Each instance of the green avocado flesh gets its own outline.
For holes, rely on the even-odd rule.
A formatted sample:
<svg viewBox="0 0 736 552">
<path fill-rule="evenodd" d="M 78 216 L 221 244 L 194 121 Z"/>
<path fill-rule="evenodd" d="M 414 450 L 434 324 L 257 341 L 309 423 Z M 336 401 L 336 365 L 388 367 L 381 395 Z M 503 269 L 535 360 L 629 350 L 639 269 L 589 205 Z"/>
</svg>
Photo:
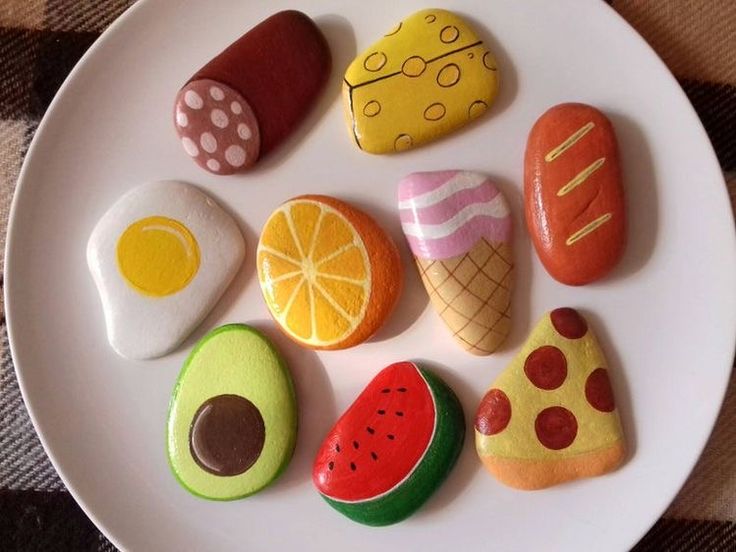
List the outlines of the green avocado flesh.
<svg viewBox="0 0 736 552">
<path fill-rule="evenodd" d="M 177 480 L 194 495 L 213 500 L 233 500 L 254 494 L 273 482 L 285 469 L 293 454 L 297 429 L 297 407 L 293 385 L 288 368 L 272 344 L 257 330 L 243 324 L 232 324 L 217 328 L 201 339 L 185 362 L 177 381 L 170 401 L 167 428 L 167 451 L 170 466 Z"/>
<path fill-rule="evenodd" d="M 434 398 L 436 410 L 437 424 L 434 436 L 423 458 L 408 478 L 399 486 L 389 493 L 377 498 L 353 502 L 340 501 L 321 495 L 331 506 L 354 521 L 371 526 L 384 526 L 402 521 L 419 509 L 447 477 L 457 461 L 463 445 L 465 432 L 465 422 L 461 404 L 452 389 L 437 376 L 425 369 L 419 368 Z"/>
</svg>

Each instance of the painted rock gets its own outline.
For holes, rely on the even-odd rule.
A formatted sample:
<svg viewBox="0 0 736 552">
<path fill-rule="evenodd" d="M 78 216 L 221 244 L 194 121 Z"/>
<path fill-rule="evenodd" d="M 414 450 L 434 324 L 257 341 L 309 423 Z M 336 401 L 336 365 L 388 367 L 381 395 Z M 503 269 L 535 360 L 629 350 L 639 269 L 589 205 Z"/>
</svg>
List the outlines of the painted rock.
<svg viewBox="0 0 736 552">
<path fill-rule="evenodd" d="M 391 239 L 368 215 L 346 203 L 328 196 L 306 195 L 289 200 L 272 213 L 262 231 L 257 250 L 257 272 L 263 295 L 271 314 L 288 336 L 301 345 L 315 349 L 343 349 L 359 344 L 373 335 L 383 324 L 394 309 L 403 285 L 403 272 L 397 248 Z"/>
<path fill-rule="evenodd" d="M 291 376 L 285 363 L 270 341 L 253 328 L 242 324 L 233 324 L 220 327 L 207 334 L 195 347 L 186 361 L 176 383 L 170 403 L 167 427 L 167 449 L 170 466 L 177 480 L 190 492 L 200 497 L 215 500 L 232 500 L 252 495 L 270 484 L 284 471 L 290 460 L 295 446 L 297 427 L 297 407 Z"/>
<path fill-rule="evenodd" d="M 433 305 L 459 344 L 469 352 L 478 355 L 489 355 L 502 344 L 510 330 L 510 302 L 513 283 L 513 260 L 511 246 L 512 221 L 506 200 L 496 187 L 482 174 L 464 171 L 441 171 L 410 174 L 399 183 L 398 202 L 402 227 L 414 256 L 423 282 Z"/>
<path fill-rule="evenodd" d="M 624 198 L 616 137 L 610 121 L 598 109 L 582 104 L 562 104 L 552 108 L 542 115 L 533 127 L 528 140 L 525 161 L 525 207 L 527 226 L 540 259 L 550 275 L 560 282 L 570 285 L 583 285 L 601 278 L 615 266 L 622 256 L 626 240 L 626 227 Z"/>
<path fill-rule="evenodd" d="M 357 145 L 365 151 L 378 154 L 402 151 L 436 139 L 457 129 L 483 114 L 494 101 L 498 86 L 498 71 L 494 56 L 468 25 L 453 13 L 439 9 L 427 9 L 415 13 L 395 26 L 389 33 L 357 57 L 346 70 L 343 94 L 350 131 Z"/>
<path fill-rule="evenodd" d="M 109 342 L 119 355 L 133 359 L 146 359 L 161 356 L 175 349 L 196 327 L 216 303 L 235 275 L 243 261 L 245 244 L 237 223 L 210 198 L 193 186 L 173 181 L 164 181 L 142 185 L 127 193 L 103 216 L 94 229 L 87 246 L 87 262 L 102 300 Z"/>
<path fill-rule="evenodd" d="M 198 71 L 177 94 L 174 113 L 175 127 L 185 151 L 203 168 L 214 174 L 230 174 L 246 169 L 281 143 L 304 118 L 324 87 L 331 69 L 331 55 L 325 39 L 313 21 L 301 12 L 291 10 L 277 13 L 253 28 Z"/>
<path fill-rule="evenodd" d="M 405 519 L 421 507 L 445 479 L 453 467 L 461 451 L 465 433 L 464 416 L 460 402 L 452 390 L 438 376 L 410 362 L 399 362 L 384 369 L 375 377 L 333 427 L 319 449 L 313 466 L 313 481 L 320 494 L 331 506 L 354 521 L 373 526 L 389 525 Z"/>
<path fill-rule="evenodd" d="M 623 462 L 626 452 L 624 439 L 609 379 L 608 365 L 594 334 L 583 317 L 572 308 L 559 308 L 545 315 L 532 332 L 519 353 L 495 381 L 480 403 L 475 420 L 475 436 L 477 453 L 488 471 L 504 484 L 524 490 L 540 489 L 574 479 L 602 475 L 615 469 Z"/>
</svg>

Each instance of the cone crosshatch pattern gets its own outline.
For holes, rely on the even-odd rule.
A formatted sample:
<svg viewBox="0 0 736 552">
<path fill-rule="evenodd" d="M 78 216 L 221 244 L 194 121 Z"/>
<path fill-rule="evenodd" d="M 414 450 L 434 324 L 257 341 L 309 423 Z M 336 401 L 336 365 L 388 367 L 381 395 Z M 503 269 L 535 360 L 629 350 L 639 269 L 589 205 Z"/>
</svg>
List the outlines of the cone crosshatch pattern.
<svg viewBox="0 0 736 552">
<path fill-rule="evenodd" d="M 490 242 L 482 237 L 468 253 L 444 260 L 436 260 L 416 258 L 421 277 L 429 293 L 430 299 L 455 337 L 468 352 L 480 355 L 490 354 L 500 346 L 510 331 L 510 311 L 511 285 L 513 278 L 513 267 L 510 244 L 501 242 Z"/>
</svg>

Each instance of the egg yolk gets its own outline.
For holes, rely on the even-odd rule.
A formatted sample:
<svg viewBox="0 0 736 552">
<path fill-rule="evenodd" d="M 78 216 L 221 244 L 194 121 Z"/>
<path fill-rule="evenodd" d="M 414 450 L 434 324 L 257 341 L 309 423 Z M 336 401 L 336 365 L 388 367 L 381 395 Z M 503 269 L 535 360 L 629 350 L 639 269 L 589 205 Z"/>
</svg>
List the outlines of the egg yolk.
<svg viewBox="0 0 736 552">
<path fill-rule="evenodd" d="M 117 261 L 120 272 L 128 284 L 141 293 L 152 297 L 162 297 L 178 292 L 187 286 L 197 273 L 200 262 L 200 251 L 196 240 L 188 228 L 178 221 L 160 216 L 152 216 L 134 222 L 122 234 L 117 243 Z"/>
</svg>

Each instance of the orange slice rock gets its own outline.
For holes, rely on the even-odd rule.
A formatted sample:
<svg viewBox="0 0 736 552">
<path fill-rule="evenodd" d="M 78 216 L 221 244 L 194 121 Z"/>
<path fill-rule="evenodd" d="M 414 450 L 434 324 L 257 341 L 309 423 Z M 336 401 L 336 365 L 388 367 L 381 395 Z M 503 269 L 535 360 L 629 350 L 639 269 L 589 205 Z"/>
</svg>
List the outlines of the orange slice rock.
<svg viewBox="0 0 736 552">
<path fill-rule="evenodd" d="M 391 239 L 369 216 L 346 203 L 327 196 L 307 195 L 289 200 L 271 214 L 260 236 L 257 254 L 257 272 L 264 298 L 272 315 L 285 333 L 296 342 L 313 349 L 341 349 L 351 347 L 368 339 L 383 325 L 395 306 L 403 284 L 403 273 L 397 248 Z"/>
</svg>

